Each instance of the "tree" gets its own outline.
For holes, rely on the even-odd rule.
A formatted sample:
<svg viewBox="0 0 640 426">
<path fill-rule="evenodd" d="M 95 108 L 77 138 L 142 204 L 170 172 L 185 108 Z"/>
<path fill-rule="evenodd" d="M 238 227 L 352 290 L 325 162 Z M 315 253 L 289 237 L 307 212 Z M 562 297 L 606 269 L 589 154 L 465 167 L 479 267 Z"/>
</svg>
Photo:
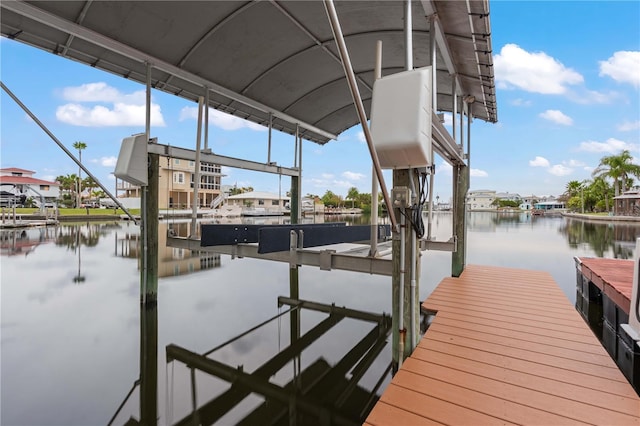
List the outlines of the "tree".
<svg viewBox="0 0 640 426">
<path fill-rule="evenodd" d="M 633 176 L 640 178 L 640 166 L 632 163 L 633 158 L 628 150 L 623 150 L 620 154 L 607 156 L 601 158 L 600 163 L 597 168 L 593 171 L 592 176 L 604 178 L 604 179 L 609 178 L 613 180 L 614 188 L 614 196 L 620 195 L 620 188 L 625 193 L 630 178 Z"/>
<path fill-rule="evenodd" d="M 593 194 L 598 201 L 596 203 L 596 207 L 600 210 L 602 209 L 597 206 L 603 201 L 605 211 L 609 212 L 609 197 L 612 195 L 611 192 L 612 189 L 608 182 L 602 177 L 595 177 L 589 187 L 589 192 Z"/>
<path fill-rule="evenodd" d="M 569 198 L 574 197 L 579 195 L 582 187 L 582 183 L 576 180 L 572 180 L 567 183 L 565 187 L 565 191 L 564 195 L 566 195 L 568 199 Z"/>
<path fill-rule="evenodd" d="M 82 187 L 91 195 L 94 191 L 95 188 L 99 188 L 99 185 L 90 177 L 88 177 L 82 180 Z"/>
<path fill-rule="evenodd" d="M 352 207 L 354 207 L 354 203 L 359 200 L 359 193 L 356 187 L 351 187 L 348 191 L 347 195 L 347 199 L 351 200 L 352 202 Z"/>
<path fill-rule="evenodd" d="M 80 206 L 82 187 L 81 168 L 79 164 L 78 175 L 77 185 L 76 202 L 76 207 Z M 86 143 L 80 141 L 76 141 L 73 145 L 74 148 L 78 150 L 79 156 L 79 161 L 82 165 L 82 150 L 86 149 L 87 146 Z"/>
<path fill-rule="evenodd" d="M 323 196 L 322 198 L 322 202 L 323 202 L 325 206 L 332 207 L 339 207 L 342 200 L 342 197 L 335 194 L 331 191 L 327 190 Z"/>
</svg>

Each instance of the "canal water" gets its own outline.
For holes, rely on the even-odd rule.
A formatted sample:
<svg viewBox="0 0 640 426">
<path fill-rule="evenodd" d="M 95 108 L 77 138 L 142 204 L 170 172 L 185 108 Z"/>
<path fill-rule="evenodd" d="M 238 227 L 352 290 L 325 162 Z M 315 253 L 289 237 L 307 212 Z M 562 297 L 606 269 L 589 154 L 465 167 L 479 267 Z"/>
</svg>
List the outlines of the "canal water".
<svg viewBox="0 0 640 426">
<path fill-rule="evenodd" d="M 330 314 L 306 307 L 289 311 L 290 306 L 278 304 L 278 296 L 291 296 L 289 264 L 200 253 L 164 247 L 168 228 L 178 235 L 187 235 L 189 223 L 169 220 L 160 223 L 160 274 L 157 309 L 146 311 L 139 307 L 139 228 L 128 222 L 64 224 L 57 227 L 1 231 L 1 425 L 85 425 L 124 424 L 131 418 L 148 420 L 157 412 L 157 424 L 196 424 L 193 420 L 223 424 L 315 424 L 322 417 L 359 423 L 389 380 L 390 345 L 383 342 L 389 327 L 381 315 L 391 311 L 391 278 L 301 266 L 299 273 L 299 298 L 321 305 L 333 305 L 350 309 Z M 534 217 L 524 214 L 471 213 L 468 219 L 468 263 L 549 271 L 571 302 L 575 303 L 575 256 L 588 257 L 632 258 L 639 225 L 599 223 L 557 217 Z M 450 252 L 423 252 L 420 297 L 425 299 L 441 279 L 450 274 Z M 190 369 L 182 358 L 167 363 L 167 346 L 190 355 L 194 366 L 204 353 L 214 362 L 217 376 Z M 434 214 L 433 237 L 446 242 L 453 232 L 450 213 Z M 368 223 L 368 217 L 335 218 L 355 223 Z M 193 406 L 201 409 L 193 419 Z"/>
</svg>

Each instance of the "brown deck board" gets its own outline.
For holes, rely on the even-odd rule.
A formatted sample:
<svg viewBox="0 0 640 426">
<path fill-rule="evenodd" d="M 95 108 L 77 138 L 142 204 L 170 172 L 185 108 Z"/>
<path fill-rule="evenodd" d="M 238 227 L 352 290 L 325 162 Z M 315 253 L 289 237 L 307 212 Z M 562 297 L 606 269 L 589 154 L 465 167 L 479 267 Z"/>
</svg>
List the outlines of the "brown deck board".
<svg viewBox="0 0 640 426">
<path fill-rule="evenodd" d="M 620 371 L 549 274 L 535 271 L 469 265 L 460 278 L 445 278 L 423 304 L 423 308 L 436 312 L 433 322 L 414 352 L 396 375 L 367 420 L 371 425 L 423 424 L 421 418 L 445 424 L 627 424 L 640 425 L 640 399 Z M 400 417 L 403 410 L 408 417 Z"/>
<path fill-rule="evenodd" d="M 530 341 L 511 338 L 501 336 L 490 333 L 479 333 L 471 332 L 460 328 L 439 324 L 433 324 L 432 329 L 435 331 L 473 341 L 483 341 L 511 348 L 530 351 L 534 354 L 542 354 L 561 357 L 566 359 L 601 365 L 606 365 L 610 357 L 607 353 L 588 353 L 559 347 Z"/>
<path fill-rule="evenodd" d="M 622 308 L 625 313 L 629 314 L 630 302 L 632 292 L 633 270 L 633 261 L 629 260 L 594 258 L 580 258 L 582 273 L 589 278 L 617 305 Z"/>
<path fill-rule="evenodd" d="M 443 311 L 438 314 L 442 318 L 464 322 L 467 324 L 475 324 L 512 331 L 517 333 L 559 338 L 579 343 L 588 344 L 601 347 L 601 345 L 596 339 L 587 339 L 582 335 L 578 335 L 565 331 L 550 330 L 538 327 L 533 324 L 529 325 L 515 324 L 499 320 L 494 320 L 474 317 L 472 322 L 464 313 Z"/>
<path fill-rule="evenodd" d="M 475 333 L 486 333 L 518 340 L 540 343 L 581 352 L 603 355 L 602 347 L 599 343 L 576 341 L 569 340 L 561 337 L 560 338 L 547 335 L 541 335 L 527 332 L 515 331 L 494 326 L 488 326 L 476 323 L 443 317 L 436 323 L 440 326 L 449 326 Z"/>
<path fill-rule="evenodd" d="M 472 359 L 456 357 L 438 352 L 418 348 L 414 357 L 405 362 L 405 368 L 412 369 L 410 362 L 420 361 L 462 371 L 479 376 L 500 381 L 525 388 L 538 391 L 568 399 L 586 403 L 626 414 L 636 414 L 637 408 L 634 404 L 635 395 L 623 396 L 608 393 L 549 378 L 534 375 L 524 371 L 513 370 L 480 362 Z"/>
<path fill-rule="evenodd" d="M 402 378 L 403 382 L 414 387 L 418 391 L 440 394 L 452 401 L 462 401 L 481 412 L 521 424 L 534 417 L 538 423 L 556 425 L 560 424 L 595 423 L 623 424 L 634 421 L 633 416 L 567 399 L 504 382 L 417 360 L 408 360 L 408 367 L 397 373 L 402 375 L 405 370 L 416 375 L 410 379 L 406 377 Z M 443 393 L 443 389 L 449 389 L 450 393 Z"/>
</svg>

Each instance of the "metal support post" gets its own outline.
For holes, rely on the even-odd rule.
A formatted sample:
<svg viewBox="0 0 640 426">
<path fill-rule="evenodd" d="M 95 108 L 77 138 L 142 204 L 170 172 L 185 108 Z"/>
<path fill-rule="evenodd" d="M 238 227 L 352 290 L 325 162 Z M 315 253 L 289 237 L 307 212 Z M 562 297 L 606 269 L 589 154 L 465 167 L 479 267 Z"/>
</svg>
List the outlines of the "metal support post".
<svg viewBox="0 0 640 426">
<path fill-rule="evenodd" d="M 144 304 L 153 306 L 157 301 L 158 275 L 158 239 L 159 211 L 158 207 L 159 187 L 159 155 L 155 154 L 149 154 L 149 158 L 148 187 L 143 187 L 144 203 L 144 232 L 146 241 L 143 253 L 145 259 L 143 272 L 144 280 L 142 284 L 143 291 L 142 300 Z"/>
<path fill-rule="evenodd" d="M 375 165 L 372 165 L 372 183 L 371 206 L 371 226 L 370 249 L 369 255 L 373 257 L 377 256 L 378 252 L 377 246 L 378 238 L 378 193 L 379 183 L 375 173 Z M 376 80 L 381 78 L 382 63 L 382 41 L 378 40 L 376 44 L 376 59 L 374 73 L 374 79 Z"/>
<path fill-rule="evenodd" d="M 467 209 L 466 196 L 469 189 L 470 181 L 470 151 L 471 111 L 471 103 L 465 102 L 463 106 L 467 114 L 467 165 L 456 166 L 454 170 L 454 211 L 454 234 L 457 238 L 457 250 L 452 253 L 452 276 L 457 277 L 461 275 L 466 265 L 466 242 L 467 236 L 466 217 Z M 463 129 L 462 122 L 463 121 L 461 116 L 461 129 Z M 463 139 L 463 135 L 461 131 L 461 140 Z"/>
<path fill-rule="evenodd" d="M 157 322 L 157 305 L 151 306 L 141 306 L 140 313 L 140 424 L 149 425 L 156 425 L 158 416 L 157 403 L 157 338 L 158 333 Z"/>
<path fill-rule="evenodd" d="M 202 125 L 203 105 L 204 101 L 203 97 L 199 97 L 198 104 L 198 120 L 197 124 L 196 147 L 195 159 L 193 199 L 192 200 L 192 212 L 190 232 L 190 238 L 197 239 L 197 212 L 199 205 L 200 168 L 200 155 L 201 137 Z"/>
<path fill-rule="evenodd" d="M 205 87 L 204 110 L 204 152 L 211 152 L 208 145 L 209 119 L 209 91 L 208 87 Z"/>
<path fill-rule="evenodd" d="M 272 125 L 273 127 L 272 115 L 273 114 L 269 113 L 268 128 L 268 145 L 267 160 L 267 164 L 271 165 L 271 156 L 272 136 Z"/>
</svg>

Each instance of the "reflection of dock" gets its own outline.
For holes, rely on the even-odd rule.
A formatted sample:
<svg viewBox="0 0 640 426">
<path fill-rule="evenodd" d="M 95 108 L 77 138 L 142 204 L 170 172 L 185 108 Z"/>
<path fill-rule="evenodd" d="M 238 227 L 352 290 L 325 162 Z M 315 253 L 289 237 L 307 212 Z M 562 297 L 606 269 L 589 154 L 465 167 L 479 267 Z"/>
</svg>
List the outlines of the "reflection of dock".
<svg viewBox="0 0 640 426">
<path fill-rule="evenodd" d="M 209 401 L 194 409 L 192 413 L 176 423 L 178 425 L 213 424 L 252 394 L 259 394 L 265 400 L 237 424 L 264 424 L 267 419 L 272 424 L 288 424 L 295 419 L 294 424 L 342 424 L 351 425 L 362 424 L 364 417 L 378 398 L 377 391 L 392 369 L 390 363 L 382 372 L 373 388 L 369 390 L 359 383 L 387 345 L 387 339 L 391 331 L 391 317 L 327 305 L 279 297 L 279 303 L 289 305 L 291 309 L 264 322 L 261 326 L 287 313 L 292 313 L 292 330 L 299 326 L 299 318 L 304 308 L 326 313 L 328 316 L 302 335 L 294 336 L 290 345 L 279 352 L 252 372 L 212 359 L 208 355 L 247 334 L 243 334 L 203 354 L 199 354 L 172 344 L 166 347 L 167 362 L 179 361 L 192 368 L 227 381 L 232 385 L 228 389 Z M 321 357 L 310 363 L 304 370 L 300 370 L 300 355 L 342 320 L 347 318 L 374 323 L 372 330 L 350 348 L 340 361 L 332 366 Z M 292 362 L 294 366 L 294 375 L 283 387 L 273 382 L 269 379 Z M 192 373 L 192 393 L 196 387 Z"/>
<path fill-rule="evenodd" d="M 411 357 L 406 360 L 366 420 L 371 424 L 426 424 L 431 421 L 447 424 L 480 424 L 504 422 L 519 424 L 555 424 L 575 422 L 594 424 L 638 424 L 640 399 L 582 319 L 550 276 L 541 272 L 489 267 L 468 266 L 459 278 L 445 278 L 423 304 L 423 309 L 435 312 L 435 318 Z"/>
<path fill-rule="evenodd" d="M 13 229 L 0 231 L 0 254 L 8 256 L 19 255 L 27 255 L 33 251 L 41 244 L 55 241 L 56 237 L 56 228 L 52 228 L 40 227 L 41 228 L 19 229 Z"/>
</svg>

